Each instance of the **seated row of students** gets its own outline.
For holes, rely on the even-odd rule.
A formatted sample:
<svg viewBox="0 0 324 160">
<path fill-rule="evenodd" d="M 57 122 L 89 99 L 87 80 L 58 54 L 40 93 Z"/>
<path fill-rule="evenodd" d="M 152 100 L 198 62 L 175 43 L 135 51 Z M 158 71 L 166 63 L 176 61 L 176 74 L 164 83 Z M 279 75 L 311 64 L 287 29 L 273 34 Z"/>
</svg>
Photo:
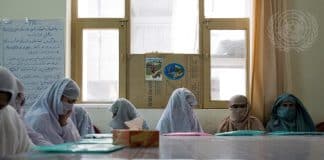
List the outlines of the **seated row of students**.
<svg viewBox="0 0 324 160">
<path fill-rule="evenodd" d="M 185 88 L 179 88 L 174 91 L 170 97 L 167 105 L 160 119 L 157 124 L 156 129 L 160 131 L 161 134 L 165 133 L 180 132 L 204 132 L 193 110 L 194 106 L 198 104 L 196 98 L 192 92 Z M 310 132 L 315 131 L 315 126 L 310 116 L 300 100 L 292 94 L 283 94 L 276 100 L 272 108 L 271 119 L 267 122 L 266 130 L 270 132 L 277 131 L 304 132 Z M 250 114 L 251 108 L 246 97 L 242 95 L 234 95 L 229 101 L 229 107 L 230 115 L 225 118 L 218 127 L 218 132 L 224 132 L 240 130 L 259 130 L 264 131 L 265 129 L 261 121 L 257 118 L 251 115 Z M 126 129 L 124 122 L 128 121 L 140 116 L 133 105 L 127 99 L 119 99 L 110 109 L 113 114 L 113 119 L 110 125 L 113 129 Z M 124 112 L 129 112 L 128 114 Z"/>
<path fill-rule="evenodd" d="M 170 97 L 167 105 L 160 119 L 157 124 L 156 129 L 160 131 L 161 134 L 165 133 L 176 132 L 203 132 L 202 128 L 194 112 L 193 111 L 193 107 L 198 104 L 196 98 L 192 92 L 185 88 L 179 88 L 174 91 Z M 126 122 L 142 116 L 136 111 L 135 106 L 131 102 L 123 98 L 121 98 L 114 102 L 114 103 L 109 109 L 113 114 L 112 120 L 110 123 L 110 127 L 113 129 L 127 129 L 129 128 L 125 125 L 125 121 Z M 145 120 L 142 126 L 142 129 L 149 129 Z"/>
<path fill-rule="evenodd" d="M 0 128 L 1 126 L 0 135 L 0 155 L 17 153 L 29 150 L 34 145 L 49 145 L 77 141 L 82 136 L 89 133 L 93 133 L 93 128 L 89 115 L 80 107 L 73 106 L 80 94 L 80 90 L 77 84 L 71 79 L 63 79 L 55 81 L 39 98 L 25 115 L 23 115 L 22 107 L 24 104 L 24 90 L 23 85 L 10 71 L 2 67 L 0 69 Z M 193 93 L 185 88 L 179 88 L 174 91 L 170 97 L 166 107 L 156 127 L 161 133 L 182 132 L 204 132 L 193 110 L 194 106 L 197 105 L 197 100 Z M 296 97 L 290 94 L 284 94 L 278 98 L 273 107 L 271 118 L 267 126 L 267 131 L 315 131 L 313 122 L 303 105 Z M 245 96 L 238 95 L 231 98 L 229 102 L 230 115 L 223 121 L 219 127 L 219 132 L 238 130 L 265 130 L 262 124 L 257 118 L 250 115 L 250 107 Z M 135 107 L 132 103 L 125 99 L 121 98 L 114 103 L 110 108 L 113 116 L 110 126 L 114 129 L 127 129 L 125 122 L 132 120 L 140 116 Z M 147 123 L 144 121 L 142 128 L 148 129 Z"/>
<path fill-rule="evenodd" d="M 313 121 L 305 108 L 302 103 L 298 98 L 291 94 L 285 93 L 278 97 L 272 107 L 271 117 L 266 126 L 266 130 L 270 132 L 278 131 L 301 132 L 308 132 L 315 131 L 315 127 Z M 250 115 L 250 107 L 246 97 L 241 95 L 237 95 L 230 98 L 229 104 L 230 116 L 224 119 L 219 128 L 217 132 L 223 132 L 239 130 L 264 130 L 262 123 L 255 117 Z"/>
<path fill-rule="evenodd" d="M 37 101 L 33 105 L 28 112 L 24 115 L 23 107 L 25 99 L 23 84 L 7 69 L 1 66 L 0 67 L 0 149 L 0 157 L 7 155 L 28 151 L 32 148 L 33 145 L 49 145 L 63 143 L 72 141 L 76 141 L 80 139 L 80 135 L 84 135 L 89 133 L 93 133 L 93 128 L 88 114 L 80 107 L 74 107 L 73 105 L 76 101 L 79 95 L 80 89 L 74 81 L 69 79 L 62 79 L 57 81 L 41 95 Z"/>
</svg>

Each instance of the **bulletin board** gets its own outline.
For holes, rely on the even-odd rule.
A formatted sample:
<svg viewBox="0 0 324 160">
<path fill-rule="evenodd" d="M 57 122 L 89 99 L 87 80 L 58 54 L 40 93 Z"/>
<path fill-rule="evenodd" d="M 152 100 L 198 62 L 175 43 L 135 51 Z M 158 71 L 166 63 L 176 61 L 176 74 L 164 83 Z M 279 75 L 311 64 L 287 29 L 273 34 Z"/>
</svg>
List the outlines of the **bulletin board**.
<svg viewBox="0 0 324 160">
<path fill-rule="evenodd" d="M 201 90 L 202 84 L 202 77 L 203 73 L 202 71 L 201 56 L 196 54 L 155 54 L 146 54 L 130 55 L 128 61 L 128 66 L 127 93 L 127 97 L 136 107 L 143 108 L 164 108 L 166 105 L 170 96 L 175 89 L 183 87 L 187 88 L 192 91 L 195 95 L 198 101 L 198 107 L 202 106 L 202 94 Z M 151 70 L 153 78 L 147 78 Z M 177 75 L 167 73 L 174 73 L 175 70 L 175 73 L 180 73 Z M 181 66 L 183 67 L 184 73 L 182 76 L 182 70 Z M 161 68 L 159 63 L 161 60 Z"/>
<path fill-rule="evenodd" d="M 22 81 L 25 87 L 26 95 L 26 109 L 31 106 L 42 92 L 46 89 L 56 80 L 64 77 L 65 65 L 65 44 L 64 40 L 65 36 L 64 20 L 10 20 L 6 19 L 0 21 L 0 65 L 6 67 L 15 74 L 14 75 Z"/>
</svg>

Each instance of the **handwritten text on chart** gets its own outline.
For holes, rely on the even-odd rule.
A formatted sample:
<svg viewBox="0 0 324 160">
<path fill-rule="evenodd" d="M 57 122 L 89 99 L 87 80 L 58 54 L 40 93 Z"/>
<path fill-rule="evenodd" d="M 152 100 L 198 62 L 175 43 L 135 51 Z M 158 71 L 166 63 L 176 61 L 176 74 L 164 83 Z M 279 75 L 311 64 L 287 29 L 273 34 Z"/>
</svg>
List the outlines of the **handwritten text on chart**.
<svg viewBox="0 0 324 160">
<path fill-rule="evenodd" d="M 10 23 L 0 24 L 0 50 L 1 64 L 8 68 L 10 70 L 24 83 L 26 94 L 26 107 L 30 107 L 38 97 L 45 90 L 56 80 L 64 77 L 65 49 L 64 32 L 64 21 L 60 20 L 32 20 L 27 23 L 23 20 L 12 20 Z"/>
</svg>

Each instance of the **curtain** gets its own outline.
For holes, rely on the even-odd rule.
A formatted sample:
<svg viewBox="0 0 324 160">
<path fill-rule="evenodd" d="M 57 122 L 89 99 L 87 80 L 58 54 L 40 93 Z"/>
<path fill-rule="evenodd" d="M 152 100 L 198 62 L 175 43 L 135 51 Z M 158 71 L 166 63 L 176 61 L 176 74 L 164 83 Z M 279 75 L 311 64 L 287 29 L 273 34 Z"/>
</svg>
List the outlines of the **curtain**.
<svg viewBox="0 0 324 160">
<path fill-rule="evenodd" d="M 277 39 L 270 39 L 276 35 L 274 31 L 278 24 L 275 19 L 269 23 L 273 15 L 281 13 L 288 10 L 288 5 L 287 0 L 253 0 L 253 12 L 251 25 L 252 27 L 251 38 L 252 36 L 251 51 L 252 51 L 250 71 L 250 79 L 249 83 L 250 89 L 249 99 L 252 107 L 252 113 L 259 118 L 265 123 L 269 119 L 273 103 L 277 97 L 279 95 L 284 92 L 290 92 L 292 84 L 291 78 L 289 53 L 285 53 L 285 50 L 281 48 L 276 48 L 277 44 L 280 43 Z M 270 28 L 273 32 L 268 32 Z"/>
</svg>

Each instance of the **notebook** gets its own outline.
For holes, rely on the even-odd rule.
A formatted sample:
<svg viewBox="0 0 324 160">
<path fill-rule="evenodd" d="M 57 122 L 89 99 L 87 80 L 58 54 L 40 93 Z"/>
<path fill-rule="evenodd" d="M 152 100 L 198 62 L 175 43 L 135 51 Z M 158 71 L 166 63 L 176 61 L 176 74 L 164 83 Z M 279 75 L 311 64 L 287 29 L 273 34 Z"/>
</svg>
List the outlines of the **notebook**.
<svg viewBox="0 0 324 160">
<path fill-rule="evenodd" d="M 218 133 L 215 134 L 215 136 L 253 136 L 264 135 L 265 133 L 265 131 L 253 130 L 236 130 L 238 131 L 233 131 Z"/>
<path fill-rule="evenodd" d="M 63 143 L 65 144 L 61 144 L 50 146 L 35 146 L 34 149 L 38 151 L 45 152 L 49 152 L 68 153 L 109 153 L 123 148 L 124 146 L 119 145 L 107 144 L 87 144 L 69 143 Z"/>
<path fill-rule="evenodd" d="M 108 138 L 112 138 L 113 137 L 112 133 L 109 133 L 105 134 L 88 134 L 82 137 L 85 139 L 97 139 Z"/>
<path fill-rule="evenodd" d="M 113 143 L 113 139 L 111 138 L 104 138 L 100 139 L 82 139 L 79 141 L 75 143 L 82 144 L 111 144 Z"/>
<path fill-rule="evenodd" d="M 201 132 L 171 132 L 173 133 L 169 133 L 161 134 L 164 136 L 210 136 L 212 135 L 207 133 Z"/>
<path fill-rule="evenodd" d="M 276 132 L 271 132 L 267 134 L 270 135 L 275 135 L 282 136 L 297 135 L 324 135 L 324 132 L 294 132 L 278 131 L 274 131 Z"/>
</svg>

